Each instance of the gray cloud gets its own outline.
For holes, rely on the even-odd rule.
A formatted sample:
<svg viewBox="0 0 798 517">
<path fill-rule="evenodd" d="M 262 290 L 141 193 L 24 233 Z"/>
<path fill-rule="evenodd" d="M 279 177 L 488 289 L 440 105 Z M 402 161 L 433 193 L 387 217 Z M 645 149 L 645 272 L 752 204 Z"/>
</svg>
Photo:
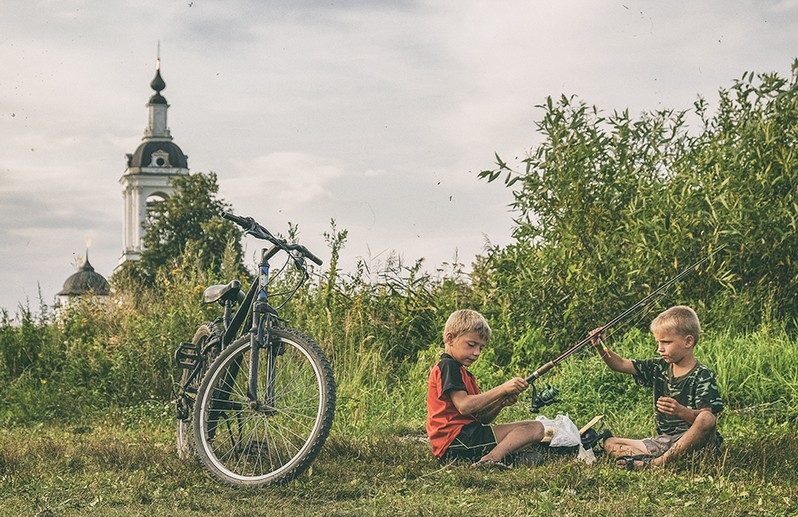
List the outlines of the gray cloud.
<svg viewBox="0 0 798 517">
<path fill-rule="evenodd" d="M 47 302 L 58 291 L 90 239 L 92 264 L 103 274 L 110 275 L 121 253 L 122 198 L 118 180 L 124 169 L 124 155 L 136 149 L 144 130 L 157 44 L 159 40 L 172 135 L 188 156 L 191 170 L 217 172 L 222 196 L 239 211 L 258 218 L 277 231 L 286 232 L 288 221 L 300 224 L 301 238 L 313 249 L 325 251 L 322 236 L 332 218 L 351 233 L 341 263 L 351 266 L 358 257 L 383 257 L 396 249 L 408 260 L 426 257 L 430 267 L 453 258 L 455 250 L 466 264 L 483 248 L 486 237 L 498 245 L 511 241 L 510 191 L 476 180 L 476 172 L 492 165 L 494 150 L 507 159 L 522 156 L 538 139 L 533 126 L 546 95 L 574 94 L 606 111 L 629 108 L 632 114 L 667 107 L 687 109 L 699 94 L 714 102 L 718 91 L 749 70 L 789 74 L 798 40 L 795 30 L 798 2 L 709 1 L 599 3 L 587 1 L 537 2 L 319 2 L 206 1 L 113 3 L 96 1 L 8 0 L 0 20 L 0 177 L 0 307 L 15 307 L 18 301 L 36 296 L 38 283 Z"/>
</svg>

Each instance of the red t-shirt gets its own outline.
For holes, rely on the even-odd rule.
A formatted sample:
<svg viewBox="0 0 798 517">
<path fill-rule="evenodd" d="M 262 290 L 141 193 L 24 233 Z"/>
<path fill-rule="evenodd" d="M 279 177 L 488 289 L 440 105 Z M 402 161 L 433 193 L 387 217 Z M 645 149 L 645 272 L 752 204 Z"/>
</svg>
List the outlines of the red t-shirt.
<svg viewBox="0 0 798 517">
<path fill-rule="evenodd" d="M 480 393 L 474 377 L 465 367 L 448 354 L 444 353 L 437 365 L 433 367 L 429 375 L 427 399 L 427 405 L 428 415 L 426 423 L 426 428 L 434 456 L 440 458 L 465 425 L 477 421 L 473 417 L 462 415 L 456 408 L 450 398 L 449 393 L 453 391 L 465 391 L 472 396 Z"/>
</svg>

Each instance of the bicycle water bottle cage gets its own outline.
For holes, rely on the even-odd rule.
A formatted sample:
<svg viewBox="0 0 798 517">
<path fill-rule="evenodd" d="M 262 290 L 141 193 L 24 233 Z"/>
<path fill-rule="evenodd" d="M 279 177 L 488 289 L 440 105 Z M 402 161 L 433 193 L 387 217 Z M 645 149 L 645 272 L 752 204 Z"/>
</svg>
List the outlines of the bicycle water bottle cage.
<svg viewBox="0 0 798 517">
<path fill-rule="evenodd" d="M 234 280 L 225 285 L 216 285 L 206 288 L 204 292 L 204 303 L 224 302 L 228 301 L 235 302 L 242 302 L 245 296 L 241 289 L 241 285 L 238 280 Z"/>
</svg>

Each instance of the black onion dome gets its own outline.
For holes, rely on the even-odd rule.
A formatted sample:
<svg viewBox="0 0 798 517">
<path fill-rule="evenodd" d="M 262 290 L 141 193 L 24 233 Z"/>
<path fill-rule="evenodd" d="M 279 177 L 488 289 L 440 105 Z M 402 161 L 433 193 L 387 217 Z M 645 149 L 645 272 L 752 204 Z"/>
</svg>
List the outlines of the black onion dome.
<svg viewBox="0 0 798 517">
<path fill-rule="evenodd" d="M 96 272 L 89 262 L 87 256 L 83 264 L 76 273 L 67 278 L 63 285 L 63 290 L 56 294 L 59 296 L 74 296 L 87 294 L 91 293 L 97 295 L 108 295 L 110 292 L 110 287 L 108 282 L 103 276 Z"/>
<path fill-rule="evenodd" d="M 160 93 L 166 86 L 165 81 L 162 79 L 159 68 L 156 72 L 156 75 L 150 84 L 151 88 L 157 92 L 150 98 L 149 103 L 152 104 L 167 104 L 166 100 Z"/>
<path fill-rule="evenodd" d="M 182 151 L 178 145 L 170 141 L 146 141 L 141 143 L 134 153 L 129 156 L 128 167 L 159 167 L 188 168 L 187 157 Z M 158 155 L 165 153 L 168 157 L 168 162 Z"/>
</svg>

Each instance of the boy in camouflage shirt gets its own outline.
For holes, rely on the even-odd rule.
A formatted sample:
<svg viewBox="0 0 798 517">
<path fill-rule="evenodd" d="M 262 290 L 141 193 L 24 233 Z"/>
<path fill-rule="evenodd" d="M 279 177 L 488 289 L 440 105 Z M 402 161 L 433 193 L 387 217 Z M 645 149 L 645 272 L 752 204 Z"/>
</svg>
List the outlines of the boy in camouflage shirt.
<svg viewBox="0 0 798 517">
<path fill-rule="evenodd" d="M 618 458 L 617 465 L 630 469 L 640 469 L 650 465 L 661 466 L 691 451 L 710 445 L 720 445 L 721 438 L 716 430 L 717 416 L 724 408 L 713 372 L 694 358 L 693 350 L 699 339 L 700 323 L 696 314 L 691 308 L 684 306 L 674 306 L 663 312 L 652 321 L 650 329 L 656 340 L 660 357 L 643 360 L 631 360 L 623 358 L 609 350 L 604 343 L 604 336 L 593 331 L 595 335 L 592 342 L 606 363 L 612 370 L 633 375 L 639 386 L 653 387 L 657 436 L 643 440 L 609 437 L 604 444 L 605 452 Z"/>
</svg>

